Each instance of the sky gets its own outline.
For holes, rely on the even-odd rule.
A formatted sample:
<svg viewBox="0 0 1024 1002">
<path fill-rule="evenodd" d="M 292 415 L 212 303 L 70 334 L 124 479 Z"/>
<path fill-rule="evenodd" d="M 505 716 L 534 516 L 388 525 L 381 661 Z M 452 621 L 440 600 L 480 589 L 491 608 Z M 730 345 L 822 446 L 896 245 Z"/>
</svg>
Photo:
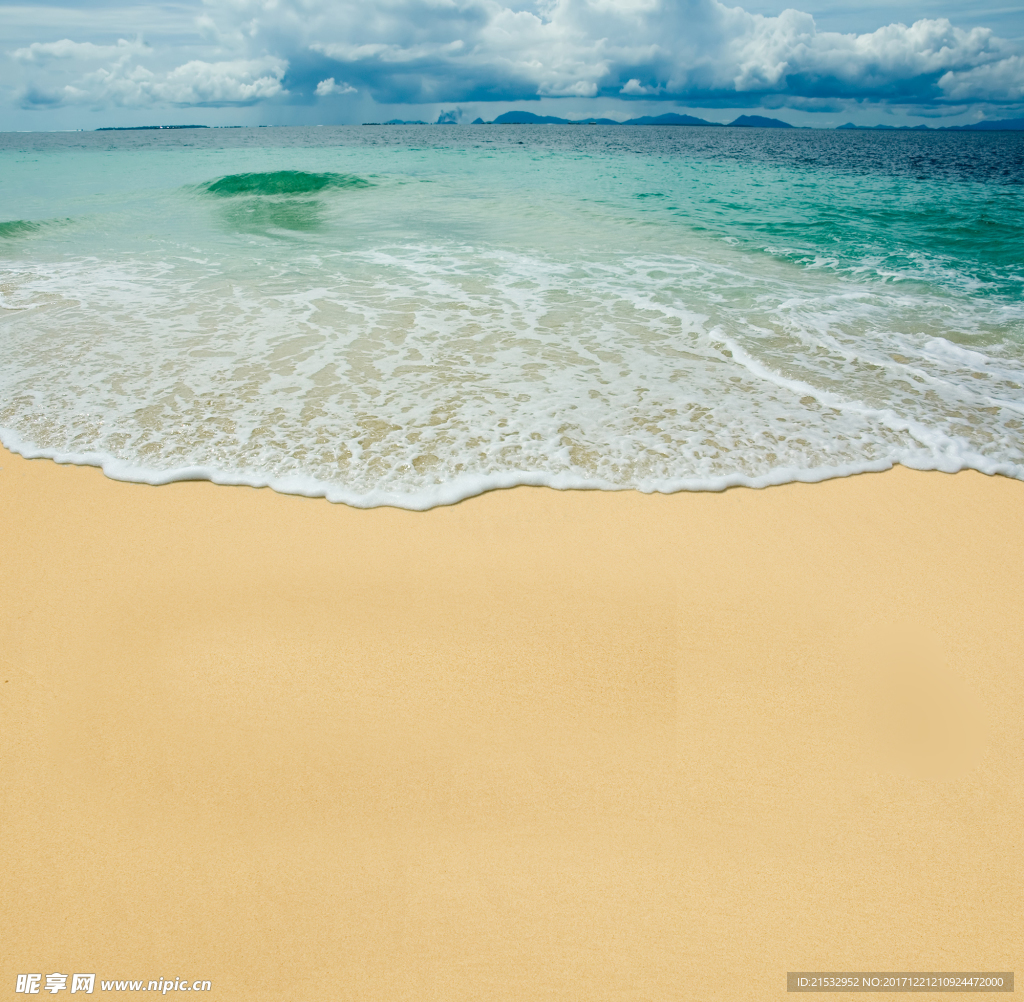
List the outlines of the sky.
<svg viewBox="0 0 1024 1002">
<path fill-rule="evenodd" d="M 749 0 L 744 8 L 715 0 L 195 0 L 129 3 L 118 0 L 54 0 L 29 4 L 0 2 L 0 131 L 69 129 L 162 124 L 252 125 L 345 124 L 398 119 L 466 123 L 515 109 L 568 118 L 604 116 L 618 120 L 677 111 L 724 123 L 741 114 L 761 114 L 798 124 L 829 128 L 844 123 L 936 126 L 1024 117 L 1024 1 L 902 0 L 798 0 L 799 10 L 771 0 Z"/>
</svg>

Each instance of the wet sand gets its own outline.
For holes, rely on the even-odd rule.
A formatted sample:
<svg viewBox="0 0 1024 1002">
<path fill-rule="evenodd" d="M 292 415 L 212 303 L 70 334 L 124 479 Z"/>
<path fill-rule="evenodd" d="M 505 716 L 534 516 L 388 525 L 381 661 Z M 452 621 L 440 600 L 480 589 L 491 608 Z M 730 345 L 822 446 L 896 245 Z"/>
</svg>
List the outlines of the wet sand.
<svg viewBox="0 0 1024 1002">
<path fill-rule="evenodd" d="M 97 471 L 0 453 L 0 689 L 3 697 L 2 984 L 13 994 L 17 973 L 95 972 L 99 980 L 210 979 L 209 999 L 396 1002 L 515 1000 L 765 1000 L 785 997 L 786 971 L 1004 971 L 1024 968 L 1024 903 L 1015 877 L 1024 821 L 1024 687 L 1020 632 L 1024 603 L 1024 482 L 898 469 L 819 484 L 672 496 L 514 488 L 423 513 L 355 509 L 253 489 L 186 483 L 155 487 L 112 482 Z"/>
</svg>

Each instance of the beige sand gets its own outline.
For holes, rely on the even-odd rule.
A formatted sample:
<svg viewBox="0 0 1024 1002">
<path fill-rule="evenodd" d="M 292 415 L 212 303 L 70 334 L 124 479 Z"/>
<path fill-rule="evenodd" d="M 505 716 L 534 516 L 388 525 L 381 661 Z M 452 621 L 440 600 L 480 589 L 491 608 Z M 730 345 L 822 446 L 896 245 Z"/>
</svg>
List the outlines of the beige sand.
<svg viewBox="0 0 1024 1002">
<path fill-rule="evenodd" d="M 894 471 L 819 484 L 674 497 L 515 488 L 424 513 L 354 509 L 257 490 L 192 483 L 155 488 L 112 482 L 95 469 L 64 467 L 0 453 L 0 649 L 3 703 L 2 992 L 13 994 L 16 973 L 95 972 L 102 978 L 212 980 L 207 999 L 306 1000 L 759 1000 L 785 997 L 786 970 L 1011 970 L 1024 968 L 1024 910 L 1019 880 L 1024 822 L 1021 625 L 1024 608 L 1024 483 L 980 476 Z"/>
</svg>

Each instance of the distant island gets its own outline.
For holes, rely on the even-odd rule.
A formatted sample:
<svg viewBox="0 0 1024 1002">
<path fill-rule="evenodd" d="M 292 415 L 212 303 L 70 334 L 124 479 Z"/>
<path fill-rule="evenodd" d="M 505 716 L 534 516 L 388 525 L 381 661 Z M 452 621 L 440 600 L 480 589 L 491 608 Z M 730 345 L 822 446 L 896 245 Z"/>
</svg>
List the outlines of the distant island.
<svg viewBox="0 0 1024 1002">
<path fill-rule="evenodd" d="M 685 114 L 668 113 L 657 116 L 644 116 L 620 122 L 609 118 L 589 118 L 573 120 L 552 116 L 543 116 L 523 111 L 509 111 L 488 122 L 478 117 L 471 125 L 515 125 L 532 124 L 582 125 L 671 126 L 682 126 L 724 128 L 764 128 L 783 129 L 812 128 L 805 126 L 795 126 L 782 120 L 754 115 L 742 115 L 728 123 L 713 122 Z M 858 125 L 851 122 L 835 127 L 837 131 L 849 130 L 864 131 L 1024 131 L 1024 118 L 986 121 L 954 126 L 930 126 L 922 124 L 916 126 L 880 124 L 872 126 Z M 100 127 L 94 131 L 128 131 L 224 128 L 243 128 L 243 126 L 212 126 L 192 124 L 188 125 L 152 125 L 125 127 Z M 419 120 L 392 119 L 386 122 L 363 122 L 367 126 L 396 125 L 455 124 L 451 121 L 429 123 Z"/>
<path fill-rule="evenodd" d="M 1024 119 L 983 121 L 959 126 L 931 127 L 923 124 L 915 126 L 896 126 L 885 124 L 870 126 L 856 125 L 850 122 L 835 128 L 839 130 L 858 130 L 875 131 L 880 130 L 903 131 L 1024 131 Z"/>
<path fill-rule="evenodd" d="M 912 131 L 929 130 L 929 126 L 923 124 L 916 126 L 895 126 L 887 124 L 881 124 L 873 126 L 856 125 L 853 123 L 848 123 L 836 127 L 836 130 L 847 130 L 870 131 L 882 130 L 901 131 Z"/>
<path fill-rule="evenodd" d="M 203 125 L 145 125 L 147 126 L 124 127 L 100 127 L 94 131 L 129 131 L 152 130 L 164 130 L 187 129 L 209 128 L 209 126 Z M 229 127 L 242 127 L 240 126 L 226 126 Z"/>
<path fill-rule="evenodd" d="M 1024 118 L 1017 119 L 985 121 L 959 126 L 940 127 L 947 131 L 1019 131 L 1024 130 Z"/>
<path fill-rule="evenodd" d="M 645 116 L 621 122 L 606 118 L 595 118 L 572 120 L 551 116 L 540 116 L 526 111 L 512 111 L 499 116 L 489 123 L 478 118 L 472 124 L 550 124 L 573 125 L 633 125 L 731 127 L 776 128 L 796 128 L 789 123 L 777 119 L 744 115 L 729 123 L 721 123 L 704 120 L 693 116 L 670 113 L 654 117 Z"/>
</svg>

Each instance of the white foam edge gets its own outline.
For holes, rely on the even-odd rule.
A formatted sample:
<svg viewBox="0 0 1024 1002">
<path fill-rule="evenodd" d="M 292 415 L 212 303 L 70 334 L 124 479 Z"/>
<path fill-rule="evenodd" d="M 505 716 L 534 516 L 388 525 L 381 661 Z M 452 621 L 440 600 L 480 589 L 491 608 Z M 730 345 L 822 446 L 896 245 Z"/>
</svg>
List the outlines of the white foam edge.
<svg viewBox="0 0 1024 1002">
<path fill-rule="evenodd" d="M 0 441 L 7 450 L 28 459 L 48 459 L 60 464 L 97 467 L 111 480 L 157 486 L 184 481 L 208 481 L 218 485 L 268 488 L 282 494 L 315 497 L 357 508 L 394 507 L 418 512 L 449 505 L 492 491 L 520 486 L 538 486 L 561 490 L 592 490 L 615 491 L 635 490 L 641 493 L 720 492 L 733 487 L 760 489 L 794 482 L 814 483 L 866 473 L 884 471 L 898 465 L 917 470 L 954 473 L 970 469 L 989 476 L 1000 475 L 1024 481 L 1024 465 L 994 461 L 972 451 L 957 455 L 923 450 L 894 450 L 893 456 L 861 462 L 801 469 L 783 467 L 753 478 L 739 473 L 703 478 L 670 478 L 650 480 L 634 485 L 623 485 L 567 473 L 555 474 L 524 470 L 511 470 L 491 475 L 464 475 L 410 494 L 378 490 L 360 494 L 307 476 L 265 477 L 231 474 L 209 467 L 193 466 L 164 471 L 134 465 L 96 453 L 77 453 L 33 446 L 11 428 L 0 427 Z"/>
</svg>

